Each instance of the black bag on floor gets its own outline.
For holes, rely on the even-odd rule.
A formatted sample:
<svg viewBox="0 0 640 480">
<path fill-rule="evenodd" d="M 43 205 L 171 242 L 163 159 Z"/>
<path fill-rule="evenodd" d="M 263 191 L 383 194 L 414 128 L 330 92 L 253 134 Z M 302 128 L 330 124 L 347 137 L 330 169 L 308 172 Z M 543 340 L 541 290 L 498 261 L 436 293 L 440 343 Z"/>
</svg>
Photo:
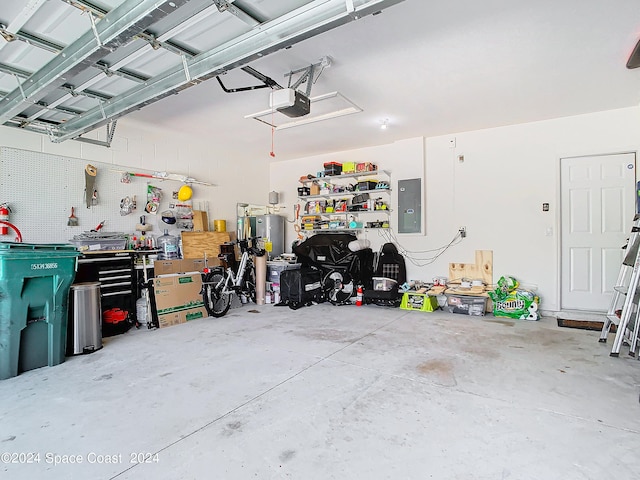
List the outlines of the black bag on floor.
<svg viewBox="0 0 640 480">
<path fill-rule="evenodd" d="M 276 305 L 281 306 L 288 305 L 291 309 L 295 309 L 315 303 L 319 303 L 323 301 L 322 288 L 321 280 L 322 276 L 320 271 L 316 269 L 304 268 L 293 270 L 284 270 L 280 275 L 280 291 L 281 301 Z"/>
</svg>

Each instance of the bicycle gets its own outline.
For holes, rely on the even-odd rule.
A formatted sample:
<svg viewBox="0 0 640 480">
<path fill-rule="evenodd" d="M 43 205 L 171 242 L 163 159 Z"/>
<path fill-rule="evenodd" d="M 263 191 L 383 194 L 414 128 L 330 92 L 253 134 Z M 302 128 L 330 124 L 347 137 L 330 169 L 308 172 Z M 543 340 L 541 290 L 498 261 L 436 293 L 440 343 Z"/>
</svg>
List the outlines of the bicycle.
<svg viewBox="0 0 640 480">
<path fill-rule="evenodd" d="M 202 294 L 205 307 L 209 315 L 218 318 L 224 316 L 230 308 L 233 295 L 248 297 L 252 302 L 256 303 L 256 289 L 255 268 L 251 255 L 260 256 L 265 255 L 265 250 L 256 247 L 256 241 L 262 237 L 253 237 L 243 240 L 238 240 L 231 243 L 239 245 L 241 252 L 241 258 L 235 273 L 229 264 L 226 268 L 218 266 L 203 274 L 203 283 Z"/>
</svg>

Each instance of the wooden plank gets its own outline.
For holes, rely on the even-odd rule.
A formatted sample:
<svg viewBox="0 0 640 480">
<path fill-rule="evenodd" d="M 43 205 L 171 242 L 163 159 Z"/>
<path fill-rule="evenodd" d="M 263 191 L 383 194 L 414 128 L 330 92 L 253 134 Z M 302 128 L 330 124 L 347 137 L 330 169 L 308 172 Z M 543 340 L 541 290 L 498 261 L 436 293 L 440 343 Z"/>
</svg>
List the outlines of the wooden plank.
<svg viewBox="0 0 640 480">
<path fill-rule="evenodd" d="M 455 287 L 446 289 L 444 293 L 447 294 L 464 295 L 469 296 L 473 296 L 488 297 L 488 295 L 485 291 L 485 287 L 481 286 L 466 288 L 459 287 Z"/>
<path fill-rule="evenodd" d="M 463 278 L 471 280 L 482 280 L 485 285 L 493 285 L 493 251 L 487 250 L 475 250 L 475 263 L 449 263 L 449 281 L 454 283 L 459 281 Z"/>
<path fill-rule="evenodd" d="M 231 240 L 229 232 L 182 232 L 182 250 L 183 258 L 189 258 L 193 259 L 202 258 L 206 256 L 207 260 L 208 266 L 212 266 L 221 265 L 218 257 L 220 250 L 220 245 Z"/>
<path fill-rule="evenodd" d="M 207 213 L 205 211 L 193 210 L 193 232 L 204 232 L 209 231 L 209 225 Z"/>
</svg>

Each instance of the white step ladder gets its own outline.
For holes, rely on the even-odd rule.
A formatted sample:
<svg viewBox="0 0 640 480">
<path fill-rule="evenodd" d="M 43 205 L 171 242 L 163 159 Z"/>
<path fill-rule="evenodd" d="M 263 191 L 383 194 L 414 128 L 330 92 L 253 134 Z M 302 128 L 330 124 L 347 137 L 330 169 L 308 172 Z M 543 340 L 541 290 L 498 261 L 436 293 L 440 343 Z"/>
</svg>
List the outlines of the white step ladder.
<svg viewBox="0 0 640 480">
<path fill-rule="evenodd" d="M 617 331 L 610 355 L 616 357 L 618 356 L 623 342 L 629 345 L 629 355 L 636 356 L 638 345 L 638 336 L 640 332 L 640 311 L 638 307 L 640 296 L 640 248 L 640 215 L 636 214 L 634 218 L 630 237 L 626 247 L 627 251 L 622 263 L 616 284 L 614 288 L 614 293 L 599 340 L 605 344 L 612 324 L 617 324 Z"/>
</svg>

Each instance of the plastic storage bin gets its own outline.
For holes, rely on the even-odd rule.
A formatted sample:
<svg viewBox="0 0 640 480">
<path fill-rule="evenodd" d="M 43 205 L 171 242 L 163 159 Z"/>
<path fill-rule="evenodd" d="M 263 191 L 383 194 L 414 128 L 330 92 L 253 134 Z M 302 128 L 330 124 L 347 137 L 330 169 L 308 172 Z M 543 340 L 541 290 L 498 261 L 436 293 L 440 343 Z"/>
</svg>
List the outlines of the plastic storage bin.
<svg viewBox="0 0 640 480">
<path fill-rule="evenodd" d="M 288 270 L 301 269 L 301 263 L 291 263 L 283 261 L 267 261 L 267 277 L 266 281 L 272 284 L 273 291 L 279 291 L 280 285 L 280 276 L 283 271 Z"/>
<path fill-rule="evenodd" d="M 83 252 L 90 251 L 99 251 L 122 250 L 126 249 L 127 244 L 127 240 L 126 236 L 121 238 L 74 238 L 69 242 L 77 247 L 77 249 Z"/>
<path fill-rule="evenodd" d="M 486 308 L 488 297 L 484 296 L 475 296 L 451 294 L 446 293 L 446 305 L 445 310 L 451 313 L 455 313 L 476 316 L 484 316 Z"/>
<path fill-rule="evenodd" d="M 0 247 L 0 380 L 16 376 L 22 372 L 48 365 L 53 366 L 64 362 L 66 337 L 69 290 L 75 276 L 77 265 L 77 258 L 80 254 L 73 245 L 11 243 L 1 242 Z"/>
<path fill-rule="evenodd" d="M 323 164 L 324 170 L 325 175 L 328 176 L 340 175 L 342 172 L 342 165 L 341 163 L 333 162 L 328 162 Z"/>
<path fill-rule="evenodd" d="M 385 277 L 372 277 L 373 285 L 373 291 L 390 291 L 394 289 L 397 290 L 398 289 L 397 280 Z"/>
<path fill-rule="evenodd" d="M 365 180 L 367 181 L 361 181 L 357 183 L 356 190 L 359 191 L 366 191 L 373 190 L 375 189 L 378 182 L 370 180 Z"/>
</svg>

